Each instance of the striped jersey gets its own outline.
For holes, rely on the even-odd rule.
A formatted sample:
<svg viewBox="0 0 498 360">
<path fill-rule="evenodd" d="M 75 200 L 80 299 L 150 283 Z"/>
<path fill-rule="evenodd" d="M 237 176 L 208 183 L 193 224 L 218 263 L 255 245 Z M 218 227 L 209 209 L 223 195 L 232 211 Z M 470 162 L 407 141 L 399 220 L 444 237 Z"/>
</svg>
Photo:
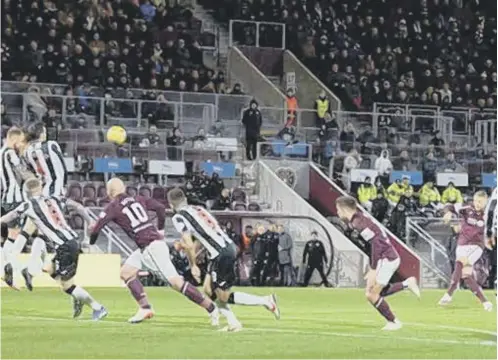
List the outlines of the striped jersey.
<svg viewBox="0 0 498 360">
<path fill-rule="evenodd" d="M 497 197 L 497 188 L 495 188 L 492 193 L 491 197 L 488 200 L 485 211 L 486 230 L 486 234 L 488 237 L 492 236 L 496 237 L 497 231 L 497 202 L 498 201 Z"/>
<path fill-rule="evenodd" d="M 4 145 L 0 150 L 0 159 L 2 172 L 1 173 L 1 200 L 3 204 L 14 204 L 23 202 L 24 198 L 22 190 L 22 180 L 15 171 L 21 164 L 21 160 L 15 150 Z"/>
<path fill-rule="evenodd" d="M 230 245 L 234 243 L 233 242 L 226 233 L 222 230 L 217 221 L 206 209 L 196 206 L 185 206 L 176 213 L 172 219 L 175 228 L 181 233 L 187 232 L 194 236 L 203 246 L 209 253 L 211 259 L 217 258 L 221 252 Z"/>
<path fill-rule="evenodd" d="M 20 216 L 27 216 L 33 221 L 40 233 L 44 235 L 58 246 L 68 241 L 78 239 L 78 235 L 68 224 L 64 216 L 65 203 L 65 199 L 52 196 L 48 197 L 44 196 L 34 196 L 29 200 L 24 202 L 14 210 Z"/>
<path fill-rule="evenodd" d="M 67 182 L 67 171 L 61 149 L 57 142 L 53 141 L 36 141 L 29 144 L 24 154 L 27 163 L 43 182 L 44 184 L 44 196 L 59 196 L 63 195 L 64 188 Z"/>
</svg>

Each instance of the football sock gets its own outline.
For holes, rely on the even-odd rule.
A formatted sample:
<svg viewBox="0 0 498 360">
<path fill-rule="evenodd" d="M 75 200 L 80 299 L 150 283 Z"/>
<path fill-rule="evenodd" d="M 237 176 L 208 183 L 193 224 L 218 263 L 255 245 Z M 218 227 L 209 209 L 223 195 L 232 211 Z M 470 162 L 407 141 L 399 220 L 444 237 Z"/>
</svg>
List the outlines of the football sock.
<svg viewBox="0 0 498 360">
<path fill-rule="evenodd" d="M 134 277 L 133 279 L 127 281 L 126 284 L 130 291 L 132 295 L 135 299 L 139 306 L 144 309 L 150 309 L 151 307 L 148 301 L 147 296 L 147 295 L 142 284 L 138 278 Z"/>
<path fill-rule="evenodd" d="M 91 307 L 94 310 L 100 310 L 102 306 L 102 305 L 95 301 L 91 295 L 84 289 L 81 287 L 74 285 L 71 286 L 71 287 L 64 291 L 76 299 Z"/>
<path fill-rule="evenodd" d="M 393 322 L 395 319 L 395 317 L 386 301 L 385 301 L 383 297 L 380 297 L 376 303 L 375 302 L 374 306 L 381 315 L 388 321 Z"/>
<path fill-rule="evenodd" d="M 228 302 L 230 304 L 244 305 L 253 306 L 269 306 L 269 302 L 265 297 L 261 296 L 254 295 L 241 292 L 232 292 L 229 297 Z"/>
<path fill-rule="evenodd" d="M 452 276 L 450 286 L 447 292 L 447 293 L 451 297 L 459 285 L 462 277 L 463 264 L 459 261 L 458 260 L 455 264 L 455 268 L 453 273 Z"/>
<path fill-rule="evenodd" d="M 396 282 L 398 283 L 389 284 L 383 288 L 383 289 L 380 294 L 380 295 L 384 297 L 394 294 L 407 288 L 407 284 L 404 283 L 406 282 Z"/>
<path fill-rule="evenodd" d="M 222 315 L 226 318 L 229 325 L 239 325 L 240 323 L 233 312 L 232 311 L 227 303 L 219 302 L 218 300 L 217 305 L 218 303 L 218 308 L 221 314 Z"/>
<path fill-rule="evenodd" d="M 46 252 L 46 246 L 44 241 L 38 237 L 34 239 L 31 249 L 31 252 L 27 268 L 29 273 L 33 276 L 39 275 L 41 273 L 43 265 L 42 257 L 44 252 Z"/>
<path fill-rule="evenodd" d="M 22 231 L 15 240 L 6 241 L 8 242 L 13 241 L 11 246 L 10 251 L 6 251 L 5 255 L 6 263 L 10 263 L 12 266 L 14 271 L 21 271 L 23 267 L 17 258 L 17 256 L 21 253 L 27 242 L 29 235 Z"/>
<path fill-rule="evenodd" d="M 482 303 L 487 301 L 486 297 L 485 297 L 481 287 L 479 285 L 473 276 L 471 276 L 464 279 L 465 283 L 468 287 L 481 302 Z"/>
<path fill-rule="evenodd" d="M 181 292 L 183 295 L 193 302 L 206 309 L 207 312 L 210 313 L 215 310 L 215 306 L 213 302 L 209 299 L 204 296 L 198 289 L 188 282 L 185 281 L 182 287 Z"/>
</svg>

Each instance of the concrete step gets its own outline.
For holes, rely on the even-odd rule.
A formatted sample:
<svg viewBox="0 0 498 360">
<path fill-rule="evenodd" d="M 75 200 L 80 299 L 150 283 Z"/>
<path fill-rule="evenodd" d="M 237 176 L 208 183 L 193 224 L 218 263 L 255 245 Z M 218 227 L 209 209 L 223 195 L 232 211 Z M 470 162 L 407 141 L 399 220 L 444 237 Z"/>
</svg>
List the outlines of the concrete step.
<svg viewBox="0 0 498 360">
<path fill-rule="evenodd" d="M 276 87 L 281 88 L 281 77 L 279 76 L 267 76 L 267 77 Z"/>
</svg>

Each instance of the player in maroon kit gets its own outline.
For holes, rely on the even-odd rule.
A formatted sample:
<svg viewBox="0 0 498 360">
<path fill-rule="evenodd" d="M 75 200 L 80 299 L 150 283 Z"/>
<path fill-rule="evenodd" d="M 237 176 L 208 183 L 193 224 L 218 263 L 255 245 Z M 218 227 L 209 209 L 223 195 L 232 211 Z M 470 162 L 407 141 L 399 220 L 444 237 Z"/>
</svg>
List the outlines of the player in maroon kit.
<svg viewBox="0 0 498 360">
<path fill-rule="evenodd" d="M 454 212 L 460 216 L 460 229 L 457 242 L 455 267 L 447 293 L 439 300 L 439 305 L 448 305 L 452 300 L 453 294 L 458 287 L 462 278 L 468 288 L 478 297 L 486 311 L 491 311 L 493 306 L 485 297 L 481 288 L 474 277 L 473 266 L 480 258 L 483 253 L 485 233 L 485 209 L 488 199 L 486 192 L 482 191 L 477 191 L 474 196 L 472 205 L 460 207 L 456 205 L 447 206 L 444 218 L 445 223 L 450 223 Z"/>
<path fill-rule="evenodd" d="M 183 279 L 177 272 L 170 259 L 169 247 L 164 240 L 165 208 L 162 204 L 153 199 L 137 196 L 133 197 L 126 194 L 124 182 L 117 178 L 113 178 L 107 184 L 107 194 L 113 200 L 100 215 L 98 220 L 91 230 L 90 242 L 92 246 L 96 241 L 100 230 L 107 224 L 112 221 L 119 225 L 127 234 L 130 238 L 134 240 L 138 247 L 127 259 L 121 269 L 121 277 L 140 307 L 136 315 L 129 319 L 129 323 L 138 323 L 153 317 L 154 313 L 148 301 L 144 288 L 137 276 L 140 270 L 145 269 L 159 276 L 170 284 L 176 290 L 181 293 L 189 299 L 207 310 L 210 315 L 213 325 L 217 326 L 219 321 L 219 313 L 217 308 L 211 300 L 203 295 L 191 284 Z M 156 212 L 158 219 L 158 229 L 154 226 L 148 215 L 147 210 Z"/>
<path fill-rule="evenodd" d="M 407 288 L 411 291 L 418 297 L 420 297 L 420 291 L 415 278 L 411 277 L 402 282 L 389 284 L 390 280 L 400 265 L 400 257 L 382 228 L 381 228 L 362 212 L 358 207 L 355 199 L 348 196 L 342 196 L 337 199 L 336 203 L 338 216 L 349 225 L 348 226 L 357 231 L 364 240 L 370 243 L 371 248 L 370 261 L 370 268 L 367 274 L 366 296 L 368 300 L 388 322 L 382 330 L 397 330 L 402 327 L 402 323 L 393 314 L 384 298 Z"/>
</svg>

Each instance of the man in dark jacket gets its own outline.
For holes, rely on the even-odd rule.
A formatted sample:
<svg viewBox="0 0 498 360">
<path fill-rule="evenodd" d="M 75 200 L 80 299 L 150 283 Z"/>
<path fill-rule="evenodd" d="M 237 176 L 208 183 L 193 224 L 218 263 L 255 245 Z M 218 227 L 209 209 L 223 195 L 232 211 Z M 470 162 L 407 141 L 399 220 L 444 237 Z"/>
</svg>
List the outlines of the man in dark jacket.
<svg viewBox="0 0 498 360">
<path fill-rule="evenodd" d="M 264 266 L 262 280 L 262 285 L 266 285 L 267 280 L 270 279 L 272 280 L 276 278 L 277 274 L 278 262 L 278 253 L 279 235 L 275 225 L 271 225 L 268 231 L 265 233 L 267 237 L 266 242 L 266 246 Z"/>
<path fill-rule="evenodd" d="M 309 285 L 309 282 L 314 271 L 316 269 L 319 273 L 322 279 L 322 284 L 328 287 L 330 286 L 324 271 L 324 266 L 327 262 L 326 252 L 322 242 L 318 239 L 318 235 L 316 231 L 311 232 L 312 239 L 306 243 L 305 248 L 303 254 L 303 263 L 306 267 L 303 284 L 305 287 Z"/>
<path fill-rule="evenodd" d="M 267 235 L 265 229 L 263 225 L 259 225 L 257 228 L 257 233 L 253 238 L 251 244 L 251 250 L 253 262 L 250 278 L 253 286 L 260 286 L 261 284 L 262 273 L 264 265 L 266 249 L 267 245 Z"/>
<path fill-rule="evenodd" d="M 292 259 L 293 241 L 290 235 L 284 231 L 284 227 L 280 224 L 277 229 L 279 237 L 278 248 L 278 257 L 280 272 L 280 286 L 295 286 L 296 281 L 294 272 L 293 267 Z"/>
<path fill-rule="evenodd" d="M 257 143 L 260 136 L 260 132 L 262 124 L 262 116 L 260 110 L 258 109 L 258 105 L 257 101 L 253 99 L 250 103 L 249 109 L 245 110 L 243 114 L 242 123 L 245 127 L 246 131 L 246 156 L 248 160 L 254 160 L 257 155 Z"/>
</svg>

